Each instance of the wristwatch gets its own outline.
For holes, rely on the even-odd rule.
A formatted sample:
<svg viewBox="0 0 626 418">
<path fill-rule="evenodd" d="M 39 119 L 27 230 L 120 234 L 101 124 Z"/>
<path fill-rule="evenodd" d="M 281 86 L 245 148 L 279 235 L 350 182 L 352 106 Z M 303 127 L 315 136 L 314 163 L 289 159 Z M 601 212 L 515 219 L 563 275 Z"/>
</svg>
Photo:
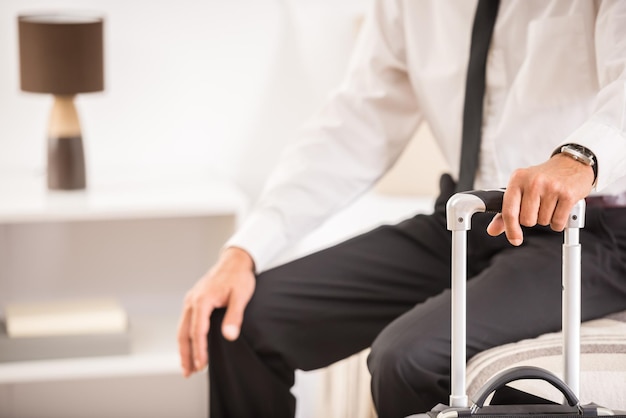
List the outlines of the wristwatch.
<svg viewBox="0 0 626 418">
<path fill-rule="evenodd" d="M 597 169 L 597 162 L 595 154 L 587 148 L 581 145 L 570 143 L 562 146 L 553 153 L 553 155 L 560 153 L 564 154 L 584 164 L 589 166 L 593 168 L 594 177 L 593 184 L 595 184 L 597 177 L 598 170 Z"/>
</svg>

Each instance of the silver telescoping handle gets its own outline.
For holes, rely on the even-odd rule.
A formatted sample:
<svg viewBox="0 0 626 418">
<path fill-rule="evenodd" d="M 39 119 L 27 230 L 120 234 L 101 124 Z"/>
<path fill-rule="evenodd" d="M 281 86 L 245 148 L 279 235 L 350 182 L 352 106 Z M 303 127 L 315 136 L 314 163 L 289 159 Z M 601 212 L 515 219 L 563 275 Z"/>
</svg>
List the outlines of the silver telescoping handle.
<svg viewBox="0 0 626 418">
<path fill-rule="evenodd" d="M 469 403 L 466 388 L 466 306 L 467 232 L 471 227 L 471 217 L 477 212 L 501 212 L 504 189 L 484 190 L 457 193 L 448 200 L 446 208 L 447 227 L 452 233 L 452 248 L 451 283 L 452 311 L 451 384 L 450 407 L 468 407 Z M 580 333 L 581 303 L 580 297 L 581 249 L 579 242 L 579 229 L 584 226 L 585 212 L 585 201 L 581 200 L 572 208 L 564 233 L 562 281 L 563 289 L 563 310 L 562 314 L 564 362 L 564 381 L 575 394 L 579 396 Z"/>
</svg>

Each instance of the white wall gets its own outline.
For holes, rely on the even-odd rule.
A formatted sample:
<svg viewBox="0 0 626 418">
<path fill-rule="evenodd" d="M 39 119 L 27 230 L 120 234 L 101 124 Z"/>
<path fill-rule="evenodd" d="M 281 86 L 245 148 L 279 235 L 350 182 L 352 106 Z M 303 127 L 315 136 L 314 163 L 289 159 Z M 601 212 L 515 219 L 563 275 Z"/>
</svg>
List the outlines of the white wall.
<svg viewBox="0 0 626 418">
<path fill-rule="evenodd" d="M 17 31 L 16 15 L 23 12 L 57 10 L 95 11 L 105 15 L 105 66 L 106 88 L 104 92 L 80 95 L 78 101 L 90 174 L 98 175 L 102 168 L 117 165 L 138 167 L 168 164 L 174 168 L 192 165 L 205 167 L 236 182 L 253 197 L 285 143 L 294 137 L 295 130 L 321 103 L 328 92 L 342 77 L 354 39 L 355 23 L 368 4 L 369 0 L 175 0 L 1 0 L 0 8 L 0 166 L 17 166 L 44 171 L 45 131 L 51 99 L 47 96 L 20 92 L 19 86 Z"/>
</svg>

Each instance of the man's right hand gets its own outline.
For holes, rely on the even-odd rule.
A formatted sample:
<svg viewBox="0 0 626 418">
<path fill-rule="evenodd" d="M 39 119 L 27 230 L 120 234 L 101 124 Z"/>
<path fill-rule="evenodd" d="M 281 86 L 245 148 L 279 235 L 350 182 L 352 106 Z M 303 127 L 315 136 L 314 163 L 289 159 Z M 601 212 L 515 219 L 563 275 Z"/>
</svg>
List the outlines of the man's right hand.
<svg viewBox="0 0 626 418">
<path fill-rule="evenodd" d="M 239 336 L 245 309 L 254 292 L 256 281 L 254 273 L 254 262 L 250 255 L 240 248 L 231 247 L 224 250 L 216 264 L 202 277 L 198 281 L 186 295 L 178 330 L 178 343 L 182 369 L 185 377 L 203 369 L 206 365 L 208 360 L 207 349 L 207 336 L 210 325 L 210 318 L 214 309 L 226 307 L 226 311 L 221 331 L 225 338 L 232 341 L 236 340 Z"/>
</svg>

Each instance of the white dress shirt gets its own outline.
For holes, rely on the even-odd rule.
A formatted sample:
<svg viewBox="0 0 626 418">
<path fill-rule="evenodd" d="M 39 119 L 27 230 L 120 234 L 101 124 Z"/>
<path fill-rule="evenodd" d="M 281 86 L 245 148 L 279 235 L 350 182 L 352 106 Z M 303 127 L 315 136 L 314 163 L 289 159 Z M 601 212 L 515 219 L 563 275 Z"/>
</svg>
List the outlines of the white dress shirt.
<svg viewBox="0 0 626 418">
<path fill-rule="evenodd" d="M 454 0 L 382 0 L 376 2 L 363 27 L 345 80 L 320 111 L 304 128 L 299 139 L 286 152 L 271 176 L 253 211 L 227 245 L 241 247 L 251 253 L 259 272 L 282 250 L 369 188 L 396 160 L 420 123 L 427 121 L 443 154 L 457 176 L 460 157 L 464 87 L 476 1 Z M 504 187 L 514 169 L 543 163 L 561 143 L 576 143 L 593 150 L 598 162 L 597 193 L 612 194 L 626 190 L 626 1 L 554 0 L 502 0 L 487 61 L 482 140 L 476 188 Z"/>
</svg>

